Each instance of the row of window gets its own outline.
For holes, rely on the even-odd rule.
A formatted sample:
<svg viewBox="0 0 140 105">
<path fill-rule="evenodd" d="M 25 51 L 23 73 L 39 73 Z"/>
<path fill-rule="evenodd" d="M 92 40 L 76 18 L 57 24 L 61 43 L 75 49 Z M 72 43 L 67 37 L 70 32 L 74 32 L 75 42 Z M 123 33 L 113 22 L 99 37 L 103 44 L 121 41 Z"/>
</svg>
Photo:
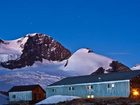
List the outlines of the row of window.
<svg viewBox="0 0 140 105">
<path fill-rule="evenodd" d="M 109 83 L 111 84 L 107 84 L 107 88 L 110 89 L 115 87 L 115 84 L 113 83 Z M 86 86 L 86 89 L 89 90 L 93 90 L 93 85 L 90 85 Z M 75 88 L 73 87 L 69 87 L 68 90 L 71 91 L 75 90 Z M 56 92 L 56 89 L 52 89 L 52 92 Z"/>
<path fill-rule="evenodd" d="M 43 96 L 40 94 L 39 94 L 34 93 L 34 97 L 35 99 L 39 99 Z M 12 97 L 14 99 L 16 99 L 16 94 L 13 94 Z"/>
</svg>

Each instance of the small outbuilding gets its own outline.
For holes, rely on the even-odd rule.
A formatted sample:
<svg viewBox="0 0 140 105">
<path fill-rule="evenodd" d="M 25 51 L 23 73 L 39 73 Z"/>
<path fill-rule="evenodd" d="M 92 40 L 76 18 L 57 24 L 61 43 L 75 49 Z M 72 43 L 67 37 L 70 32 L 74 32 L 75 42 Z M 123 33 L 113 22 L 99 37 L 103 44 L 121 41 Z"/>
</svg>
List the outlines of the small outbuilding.
<svg viewBox="0 0 140 105">
<path fill-rule="evenodd" d="M 91 75 L 81 76 L 71 77 L 65 78 L 57 82 L 50 85 L 46 88 L 46 92 L 47 96 L 60 95 L 77 96 L 85 98 L 103 97 L 133 97 L 137 98 L 138 96 L 140 99 L 140 70 L 136 70 L 138 71 L 119 72 L 107 73 L 109 74 Z"/>
<path fill-rule="evenodd" d="M 13 87 L 8 91 L 9 95 L 9 100 L 10 104 L 27 103 L 32 104 L 39 102 L 40 101 L 41 101 L 46 98 L 46 93 L 44 89 L 39 85 L 25 85 L 23 86 L 15 86 Z"/>
</svg>

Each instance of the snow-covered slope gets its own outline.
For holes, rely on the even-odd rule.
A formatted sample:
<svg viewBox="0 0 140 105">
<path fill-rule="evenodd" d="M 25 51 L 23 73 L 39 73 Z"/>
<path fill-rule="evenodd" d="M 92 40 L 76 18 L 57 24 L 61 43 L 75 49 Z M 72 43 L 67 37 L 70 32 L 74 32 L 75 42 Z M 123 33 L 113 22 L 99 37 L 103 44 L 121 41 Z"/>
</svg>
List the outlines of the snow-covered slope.
<svg viewBox="0 0 140 105">
<path fill-rule="evenodd" d="M 0 43 L 0 54 L 3 54 L 1 53 L 6 54 L 21 54 L 24 47 L 24 45 L 27 41 L 29 37 L 30 36 L 34 36 L 38 33 L 31 33 L 33 34 L 28 34 L 23 37 L 13 40 L 3 40 L 2 39 L 3 43 Z"/>
<path fill-rule="evenodd" d="M 37 105 L 43 105 L 48 104 L 46 105 L 61 103 L 59 102 L 71 101 L 71 100 L 80 98 L 81 97 L 73 96 L 64 96 L 60 95 L 56 95 L 54 96 L 48 97 L 48 98 L 36 104 Z"/>
<path fill-rule="evenodd" d="M 4 87 L 14 86 L 18 84 L 18 85 L 39 84 L 44 88 L 48 85 L 57 81 L 64 77 L 69 76 L 66 73 L 59 69 L 63 64 L 62 64 L 58 62 L 53 62 L 45 60 L 42 61 L 44 62 L 37 62 L 32 66 L 28 66 L 23 68 L 12 70 L 13 71 L 4 68 L 0 68 L 0 84 L 2 84 L 0 88 L 0 90 L 4 90 L 3 89 L 7 91 L 10 88 L 6 88 Z"/>
<path fill-rule="evenodd" d="M 26 42 L 28 38 L 28 36 L 27 36 L 14 40 L 10 40 L 8 41 L 4 40 L 4 43 L 0 43 L 0 62 L 4 62 L 10 60 L 14 60 L 18 58 L 19 57 L 21 57 L 19 56 L 23 53 L 22 52 L 24 45 Z"/>
<path fill-rule="evenodd" d="M 6 39 L 2 45 L 1 43 L 1 48 L 0 53 L 5 53 L 3 54 L 8 53 L 13 54 L 11 53 L 21 54 L 22 52 L 23 47 L 28 38 L 27 36 L 25 37 L 24 37 L 14 40 L 6 41 Z"/>
<path fill-rule="evenodd" d="M 74 73 L 76 75 L 81 75 L 90 74 L 94 72 L 100 67 L 103 67 L 105 69 L 109 69 L 109 65 L 113 60 L 109 58 L 95 53 L 89 49 L 83 48 L 81 49 L 80 49 L 73 54 L 68 60 L 67 63 L 68 63 L 66 67 L 65 68 L 66 71 L 72 73 Z"/>
<path fill-rule="evenodd" d="M 140 70 L 140 64 L 137 65 L 131 68 L 133 70 Z"/>
</svg>

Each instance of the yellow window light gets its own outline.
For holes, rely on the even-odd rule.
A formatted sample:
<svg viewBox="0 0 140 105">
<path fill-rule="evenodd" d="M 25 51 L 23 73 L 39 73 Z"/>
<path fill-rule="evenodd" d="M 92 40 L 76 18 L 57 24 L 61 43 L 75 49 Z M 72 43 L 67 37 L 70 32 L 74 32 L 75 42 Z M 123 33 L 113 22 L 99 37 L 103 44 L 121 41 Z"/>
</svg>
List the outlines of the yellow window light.
<svg viewBox="0 0 140 105">
<path fill-rule="evenodd" d="M 134 96 L 138 96 L 139 95 L 139 91 L 135 89 L 133 89 L 132 92 Z"/>
</svg>

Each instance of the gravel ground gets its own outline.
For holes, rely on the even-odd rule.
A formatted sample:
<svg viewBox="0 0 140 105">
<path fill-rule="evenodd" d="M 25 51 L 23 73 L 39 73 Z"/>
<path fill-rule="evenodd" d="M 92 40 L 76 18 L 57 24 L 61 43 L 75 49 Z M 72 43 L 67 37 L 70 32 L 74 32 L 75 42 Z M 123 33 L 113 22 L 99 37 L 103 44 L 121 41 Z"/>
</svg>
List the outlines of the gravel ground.
<svg viewBox="0 0 140 105">
<path fill-rule="evenodd" d="M 140 105 L 140 100 L 134 100 L 127 98 L 97 98 L 93 99 L 76 99 L 72 101 L 60 103 L 56 105 Z"/>
</svg>

